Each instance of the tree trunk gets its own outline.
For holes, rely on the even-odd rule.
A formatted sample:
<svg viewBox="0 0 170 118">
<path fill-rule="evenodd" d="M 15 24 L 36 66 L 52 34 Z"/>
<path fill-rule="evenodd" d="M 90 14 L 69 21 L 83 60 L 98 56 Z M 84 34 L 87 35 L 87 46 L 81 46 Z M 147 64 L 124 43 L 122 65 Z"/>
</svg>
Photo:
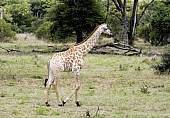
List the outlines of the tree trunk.
<svg viewBox="0 0 170 118">
<path fill-rule="evenodd" d="M 142 13 L 137 20 L 137 14 L 138 0 L 134 0 L 133 7 L 132 15 L 129 22 L 127 21 L 126 10 L 126 2 L 127 2 L 126 0 L 112 0 L 115 6 L 116 6 L 116 10 L 120 12 L 122 16 L 121 18 L 119 17 L 117 17 L 122 23 L 123 24 L 122 29 L 122 37 L 124 41 L 125 44 L 125 41 L 128 41 L 128 44 L 132 46 L 134 46 L 134 42 L 135 36 L 134 37 L 135 31 L 137 29 L 135 29 L 137 25 L 139 25 L 140 20 L 145 13 L 146 9 L 155 1 L 153 0 L 148 4 L 147 4 Z M 125 3 L 123 5 L 122 1 Z M 127 40 L 124 39 L 128 38 L 127 39 Z"/>
<path fill-rule="evenodd" d="M 123 44 L 128 44 L 128 40 L 127 29 L 128 31 L 127 26 L 127 22 L 126 9 L 126 0 L 124 0 L 123 10 L 122 8 L 123 12 L 122 13 L 122 25 L 123 23 L 122 28 L 122 34 Z"/>
<path fill-rule="evenodd" d="M 0 13 L 0 19 L 3 19 L 4 10 L 1 10 Z"/>
<path fill-rule="evenodd" d="M 77 41 L 75 42 L 79 43 L 83 41 L 82 31 L 80 30 L 76 30 Z"/>
<path fill-rule="evenodd" d="M 134 40 L 135 36 L 134 38 L 134 33 L 136 29 L 134 28 L 136 28 L 137 18 L 137 10 L 138 4 L 138 0 L 134 0 L 133 9 L 132 15 L 130 21 L 129 32 L 128 33 L 129 45 L 134 46 Z"/>
</svg>

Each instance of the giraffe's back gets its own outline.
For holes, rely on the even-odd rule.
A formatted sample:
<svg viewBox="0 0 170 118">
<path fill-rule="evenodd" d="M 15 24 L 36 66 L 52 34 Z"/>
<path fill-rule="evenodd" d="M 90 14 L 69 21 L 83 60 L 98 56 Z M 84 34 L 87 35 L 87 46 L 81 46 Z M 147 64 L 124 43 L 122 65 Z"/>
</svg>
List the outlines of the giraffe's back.
<svg viewBox="0 0 170 118">
<path fill-rule="evenodd" d="M 66 51 L 57 53 L 53 55 L 51 59 L 50 60 L 50 66 L 53 70 L 57 71 L 64 72 L 72 71 L 78 68 L 81 68 L 83 64 L 83 57 L 81 53 L 83 52 L 79 52 L 78 47 L 72 47 Z"/>
</svg>

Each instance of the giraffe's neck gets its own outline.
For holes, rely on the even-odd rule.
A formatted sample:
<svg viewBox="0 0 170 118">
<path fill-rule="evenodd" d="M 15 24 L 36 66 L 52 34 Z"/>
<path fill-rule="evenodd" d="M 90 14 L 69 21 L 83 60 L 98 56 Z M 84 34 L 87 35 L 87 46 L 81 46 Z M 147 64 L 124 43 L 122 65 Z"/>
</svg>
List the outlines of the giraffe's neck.
<svg viewBox="0 0 170 118">
<path fill-rule="evenodd" d="M 95 32 L 84 42 L 79 45 L 82 50 L 84 56 L 85 55 L 94 47 L 94 46 L 98 40 L 102 32 L 99 26 L 96 30 L 97 31 L 93 31 Z"/>
</svg>

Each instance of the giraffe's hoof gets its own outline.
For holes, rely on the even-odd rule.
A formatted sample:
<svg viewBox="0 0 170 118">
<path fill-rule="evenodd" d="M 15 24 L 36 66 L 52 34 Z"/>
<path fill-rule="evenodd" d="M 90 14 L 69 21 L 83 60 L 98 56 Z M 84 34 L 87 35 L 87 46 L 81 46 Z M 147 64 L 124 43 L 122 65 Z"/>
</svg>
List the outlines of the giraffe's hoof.
<svg viewBox="0 0 170 118">
<path fill-rule="evenodd" d="M 47 102 L 45 102 L 45 105 L 48 107 L 51 105 Z"/>
<path fill-rule="evenodd" d="M 57 105 L 59 106 L 63 106 L 67 103 L 64 101 L 61 101 L 63 102 Z"/>
<path fill-rule="evenodd" d="M 80 107 L 81 105 L 79 102 L 79 101 L 74 102 L 76 103 L 77 107 Z"/>
</svg>

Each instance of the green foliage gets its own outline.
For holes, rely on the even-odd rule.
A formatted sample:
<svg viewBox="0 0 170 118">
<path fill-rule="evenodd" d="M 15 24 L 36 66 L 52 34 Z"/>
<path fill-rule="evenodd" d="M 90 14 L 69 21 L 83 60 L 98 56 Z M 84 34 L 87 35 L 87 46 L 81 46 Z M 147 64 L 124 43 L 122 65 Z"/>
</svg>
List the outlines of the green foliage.
<svg viewBox="0 0 170 118">
<path fill-rule="evenodd" d="M 0 92 L 0 97 L 6 97 L 7 93 L 3 91 Z"/>
<path fill-rule="evenodd" d="M 91 0 L 87 1 L 86 0 L 82 0 L 77 3 L 73 0 L 61 0 L 58 6 L 54 6 L 52 7 L 47 15 L 48 20 L 53 21 L 54 21 L 54 23 L 51 28 L 51 32 L 54 39 L 56 35 L 57 36 L 62 39 L 65 39 L 66 37 L 73 36 L 77 35 L 77 41 L 79 40 L 81 41 L 83 37 L 82 38 L 82 33 L 85 32 L 87 32 L 87 34 L 93 30 L 96 25 L 96 24 L 100 24 L 104 22 L 103 13 L 101 8 L 102 6 L 100 3 L 95 0 Z"/>
<path fill-rule="evenodd" d="M 19 110 L 17 109 L 13 109 L 15 110 L 12 110 L 12 114 L 15 115 L 21 115 L 23 113 Z"/>
<path fill-rule="evenodd" d="M 36 30 L 46 21 L 43 19 L 38 19 L 35 21 L 31 22 L 32 28 L 31 26 L 31 31 L 35 33 L 36 33 Z"/>
<path fill-rule="evenodd" d="M 53 112 L 50 114 L 53 116 L 59 116 L 61 114 L 57 111 Z"/>
<path fill-rule="evenodd" d="M 16 30 L 19 32 L 30 32 L 31 28 L 31 21 L 32 23 L 35 19 L 36 21 L 35 16 L 34 18 L 30 8 L 30 4 L 29 3 L 25 1 L 26 2 L 22 2 L 13 4 L 7 5 L 7 12 L 9 12 L 10 13 L 12 18 L 13 18 L 12 23 L 14 25 L 16 25 L 20 28 Z"/>
<path fill-rule="evenodd" d="M 17 34 L 15 32 L 11 30 L 11 24 L 9 23 L 5 23 L 7 22 L 3 19 L 0 19 L 0 39 L 1 43 L 3 41 L 10 41 L 10 39 L 16 39 L 15 35 Z"/>
<path fill-rule="evenodd" d="M 156 2 L 151 6 L 150 7 L 146 14 L 142 20 L 142 24 L 140 25 L 138 29 L 139 33 L 139 36 L 143 37 L 145 40 L 153 45 L 157 46 L 158 45 L 164 45 L 168 43 L 168 39 L 170 35 L 169 33 L 170 29 L 170 4 L 165 4 L 166 0 L 163 1 L 158 1 Z"/>
<path fill-rule="evenodd" d="M 45 38 L 43 39 L 51 39 L 52 38 L 50 34 L 50 27 L 51 27 L 53 23 L 51 22 L 44 22 L 36 31 L 35 33 L 37 38 L 41 39 Z"/>
<path fill-rule="evenodd" d="M 168 74 L 170 74 L 170 48 L 166 49 L 162 56 L 161 62 L 162 63 L 153 67 L 161 73 L 159 74 L 165 74 L 163 73 Z"/>
<path fill-rule="evenodd" d="M 32 5 L 30 5 L 32 13 L 34 14 L 32 15 L 40 19 L 44 18 L 44 16 L 46 13 L 48 8 L 50 8 L 52 4 L 51 0 L 44 0 L 46 1 L 38 0 L 30 0 L 30 2 L 28 2 Z"/>
<path fill-rule="evenodd" d="M 114 3 L 114 2 L 110 2 L 110 10 L 107 21 L 110 26 L 111 26 L 114 34 L 114 42 L 120 42 L 120 40 L 124 40 L 123 37 L 123 16 L 121 11 L 117 9 L 117 8 Z M 133 39 L 134 38 L 130 36 L 130 27 L 131 23 L 130 25 L 133 9 L 133 0 L 129 0 L 131 1 L 126 1 L 126 17 L 127 23 L 126 21 L 127 27 L 127 32 L 129 36 L 128 35 L 129 40 L 128 38 L 129 41 Z M 140 15 L 141 13 L 141 9 L 138 9 L 137 14 Z M 106 8 L 107 6 L 107 1 L 104 2 L 105 6 Z M 138 6 L 139 6 L 140 8 L 141 4 L 139 0 Z M 123 0 L 119 0 L 122 2 L 123 4 Z M 119 3 L 120 2 L 115 1 L 116 2 L 117 2 L 118 5 Z M 146 2 L 145 4 L 147 4 Z"/>
<path fill-rule="evenodd" d="M 16 82 L 14 81 L 10 81 L 5 85 L 10 86 L 15 86 L 16 84 Z"/>
</svg>

